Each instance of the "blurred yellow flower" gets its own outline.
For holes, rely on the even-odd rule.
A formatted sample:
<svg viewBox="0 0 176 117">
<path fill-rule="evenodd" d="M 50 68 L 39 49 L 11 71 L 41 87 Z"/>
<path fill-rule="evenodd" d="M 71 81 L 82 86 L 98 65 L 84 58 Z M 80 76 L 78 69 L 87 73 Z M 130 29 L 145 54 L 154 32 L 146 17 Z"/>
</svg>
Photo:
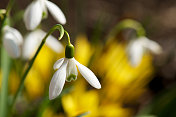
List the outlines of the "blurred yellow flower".
<svg viewBox="0 0 176 117">
<path fill-rule="evenodd" d="M 48 82 L 50 79 L 50 77 L 52 74 L 53 63 L 57 60 L 55 59 L 59 57 L 62 56 L 58 54 L 51 49 L 45 45 L 44 45 L 37 57 L 34 63 L 33 69 L 34 67 L 39 73 L 40 71 L 41 77 L 42 75 L 42 80 L 46 81 L 45 82 L 45 83 L 49 83 Z M 62 52 L 61 54 L 63 54 Z"/>
<path fill-rule="evenodd" d="M 39 71 L 38 73 L 35 69 L 31 69 L 26 79 L 24 84 L 25 84 L 26 91 L 28 98 L 33 100 L 34 99 L 38 98 L 42 96 L 44 92 L 44 80 L 43 82 L 41 75 L 40 77 Z"/>
<path fill-rule="evenodd" d="M 46 108 L 42 115 L 42 117 L 64 117 L 64 115 L 60 114 L 56 114 L 53 110 L 53 109 L 49 107 L 47 108 Z"/>
<path fill-rule="evenodd" d="M 77 36 L 75 44 L 75 56 L 76 60 L 80 62 L 80 63 L 84 65 L 88 65 L 88 63 L 91 57 L 94 52 L 94 49 L 91 45 L 86 36 L 87 35 L 81 34 Z"/>
<path fill-rule="evenodd" d="M 75 81 L 74 90 L 74 91 L 68 94 L 63 95 L 62 100 L 62 104 L 64 109 L 68 116 L 75 116 L 86 112 L 90 112 L 91 113 L 86 116 L 86 117 L 91 116 L 97 116 L 97 109 L 99 108 L 97 108 L 99 104 L 99 100 L 98 93 L 94 90 L 86 91 L 85 86 L 86 86 L 84 81 L 80 79 L 79 80 L 78 79 L 76 83 Z"/>
<path fill-rule="evenodd" d="M 123 43 L 112 42 L 108 47 L 104 47 L 107 49 L 103 51 L 100 57 L 95 60 L 93 64 L 94 64 L 98 73 L 101 77 L 102 87 L 102 94 L 104 94 L 106 98 L 105 99 L 109 100 L 109 98 L 111 102 L 115 102 L 119 101 L 122 102 L 126 101 L 131 102 L 136 100 L 146 91 L 145 87 L 152 77 L 151 77 L 154 71 L 152 64 L 152 57 L 148 54 L 146 53 L 143 57 L 140 64 L 133 68 L 128 60 L 126 53 L 126 45 Z"/>
<path fill-rule="evenodd" d="M 131 110 L 127 109 L 123 107 L 119 104 L 109 104 L 107 105 L 103 105 L 100 107 L 98 113 L 99 111 L 99 116 L 104 117 L 130 117 L 132 114 Z"/>
<path fill-rule="evenodd" d="M 85 83 L 83 80 L 79 80 L 79 82 L 76 82 L 74 85 L 74 91 L 71 93 L 63 95 L 62 99 L 62 103 L 64 110 L 69 117 L 76 116 L 86 112 L 88 112 L 88 114 L 84 116 L 87 117 L 100 117 L 98 116 L 105 117 L 111 116 L 118 117 L 128 117 L 133 114 L 132 113 L 131 109 L 122 107 L 120 103 L 116 102 L 117 103 L 110 103 L 110 100 L 106 102 L 105 101 L 105 96 L 103 96 L 96 90 L 88 90 L 87 92 Z"/>
</svg>

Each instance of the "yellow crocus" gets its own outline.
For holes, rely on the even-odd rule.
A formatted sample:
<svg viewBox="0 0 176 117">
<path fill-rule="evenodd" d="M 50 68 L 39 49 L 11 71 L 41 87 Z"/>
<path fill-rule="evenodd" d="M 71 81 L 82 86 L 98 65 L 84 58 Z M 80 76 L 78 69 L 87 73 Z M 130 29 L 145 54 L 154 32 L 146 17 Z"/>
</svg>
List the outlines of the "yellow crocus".
<svg viewBox="0 0 176 117">
<path fill-rule="evenodd" d="M 75 57 L 78 61 L 84 65 L 87 65 L 94 51 L 94 49 L 91 45 L 86 36 L 87 35 L 81 34 L 77 36 L 75 44 Z"/>
<path fill-rule="evenodd" d="M 41 76 L 40 76 L 39 72 L 38 72 L 33 69 L 31 69 L 26 79 L 24 84 L 25 84 L 26 91 L 28 98 L 33 100 L 34 99 L 38 98 L 42 96 L 44 92 L 44 81 L 43 81 Z"/>
<path fill-rule="evenodd" d="M 80 79 L 79 80 L 78 79 L 76 83 L 75 81 L 74 87 L 74 91 L 73 91 L 70 93 L 66 94 L 62 96 L 62 104 L 64 109 L 66 113 L 69 117 L 78 115 L 86 112 L 90 112 L 91 113 L 86 116 L 87 117 L 92 116 L 96 116 L 97 114 L 97 108 L 99 104 L 99 100 L 98 93 L 94 90 L 86 91 L 85 86 L 86 86 L 84 81 Z"/>
</svg>

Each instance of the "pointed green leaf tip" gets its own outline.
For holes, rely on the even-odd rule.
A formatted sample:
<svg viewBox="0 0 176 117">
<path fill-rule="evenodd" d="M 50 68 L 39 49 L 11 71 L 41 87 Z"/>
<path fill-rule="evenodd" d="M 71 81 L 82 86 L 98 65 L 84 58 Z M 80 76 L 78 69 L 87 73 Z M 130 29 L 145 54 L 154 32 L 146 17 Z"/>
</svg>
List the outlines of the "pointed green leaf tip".
<svg viewBox="0 0 176 117">
<path fill-rule="evenodd" d="M 66 46 L 65 53 L 65 57 L 68 58 L 73 58 L 74 56 L 74 46 L 71 44 L 70 44 Z"/>
</svg>

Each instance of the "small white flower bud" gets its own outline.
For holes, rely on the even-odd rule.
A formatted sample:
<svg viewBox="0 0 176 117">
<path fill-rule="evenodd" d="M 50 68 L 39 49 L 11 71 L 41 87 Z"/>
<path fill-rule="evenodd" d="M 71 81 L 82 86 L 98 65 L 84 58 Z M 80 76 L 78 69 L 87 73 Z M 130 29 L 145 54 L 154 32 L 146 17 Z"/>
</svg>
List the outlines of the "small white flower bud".
<svg viewBox="0 0 176 117">
<path fill-rule="evenodd" d="M 3 45 L 7 52 L 8 52 L 9 56 L 13 58 L 17 58 L 20 57 L 21 53 L 21 47 L 23 42 L 23 38 L 19 31 L 11 27 L 7 26 L 5 26 L 3 30 L 4 31 L 3 34 Z"/>
</svg>

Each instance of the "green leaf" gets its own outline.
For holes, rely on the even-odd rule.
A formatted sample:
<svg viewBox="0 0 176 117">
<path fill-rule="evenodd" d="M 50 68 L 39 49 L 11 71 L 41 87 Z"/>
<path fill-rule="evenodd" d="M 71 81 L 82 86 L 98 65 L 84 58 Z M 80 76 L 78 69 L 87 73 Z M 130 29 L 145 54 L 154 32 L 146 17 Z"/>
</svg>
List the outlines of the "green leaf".
<svg viewBox="0 0 176 117">
<path fill-rule="evenodd" d="M 1 60 L 2 76 L 2 81 L 1 90 L 0 105 L 0 117 L 6 117 L 7 113 L 8 105 L 8 100 L 7 102 L 8 98 L 8 80 L 9 76 L 10 68 L 11 59 L 10 58 L 7 54 L 4 48 L 2 48 L 1 51 Z"/>
</svg>

